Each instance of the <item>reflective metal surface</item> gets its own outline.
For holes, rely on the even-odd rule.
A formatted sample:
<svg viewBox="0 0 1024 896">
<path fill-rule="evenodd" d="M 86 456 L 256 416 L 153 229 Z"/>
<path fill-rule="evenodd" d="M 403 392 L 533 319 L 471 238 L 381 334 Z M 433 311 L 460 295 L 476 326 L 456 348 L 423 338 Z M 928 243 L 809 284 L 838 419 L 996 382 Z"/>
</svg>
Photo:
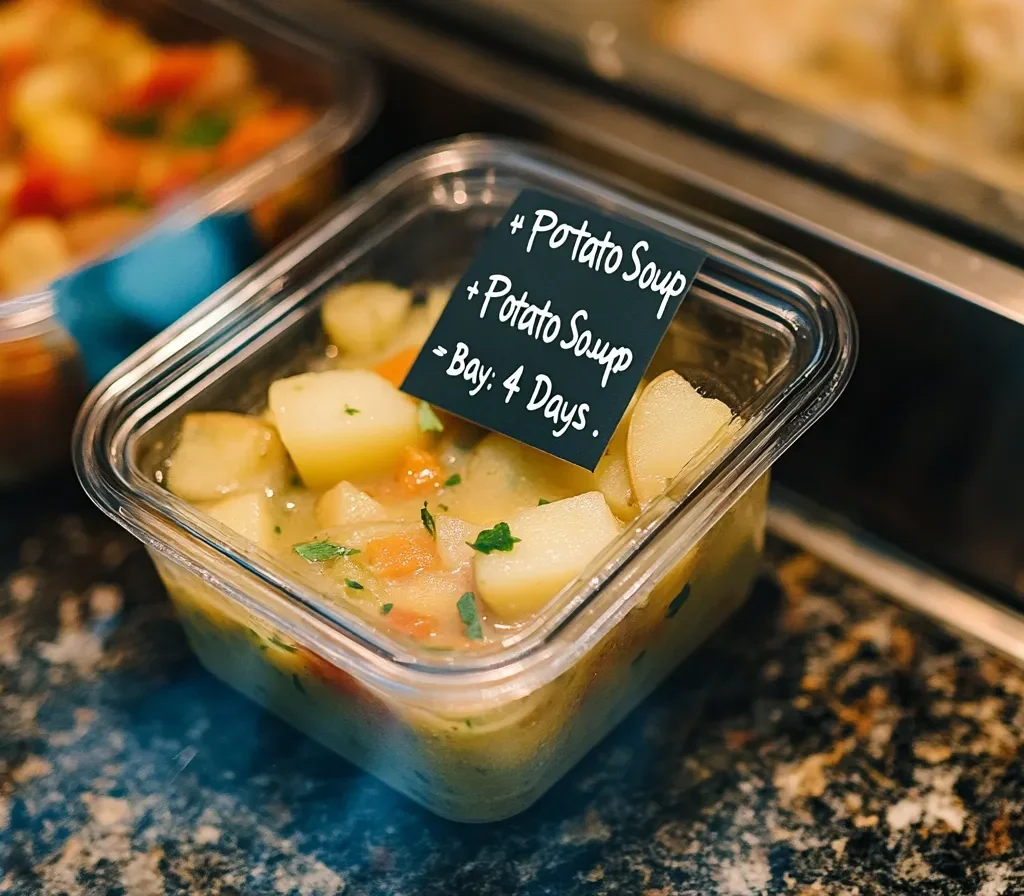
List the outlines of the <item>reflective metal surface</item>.
<svg viewBox="0 0 1024 896">
<path fill-rule="evenodd" d="M 658 104 L 666 111 L 697 117 L 818 167 L 821 174 L 837 170 L 860 183 L 883 189 L 946 216 L 1024 247 L 1024 196 L 980 180 L 967 171 L 919 155 L 831 115 L 771 95 L 730 76 L 704 66 L 654 42 L 651 10 L 655 0 L 417 0 L 414 4 L 447 21 L 464 23 L 508 47 L 526 47 L 573 72 L 597 79 L 633 97 Z"/>
<path fill-rule="evenodd" d="M 844 573 L 862 581 L 890 598 L 962 635 L 981 641 L 1020 665 L 1024 665 L 1024 616 L 916 561 L 903 553 L 809 504 L 784 493 L 776 492 L 769 513 L 769 528 L 772 533 L 799 546 Z"/>
</svg>

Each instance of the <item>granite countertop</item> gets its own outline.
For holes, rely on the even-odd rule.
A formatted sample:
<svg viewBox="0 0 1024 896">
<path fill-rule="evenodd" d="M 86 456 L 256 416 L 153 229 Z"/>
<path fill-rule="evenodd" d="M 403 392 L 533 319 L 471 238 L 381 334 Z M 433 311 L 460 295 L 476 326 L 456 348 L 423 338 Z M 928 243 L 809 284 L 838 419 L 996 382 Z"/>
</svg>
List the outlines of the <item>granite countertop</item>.
<svg viewBox="0 0 1024 896">
<path fill-rule="evenodd" d="M 955 638 L 784 544 L 771 544 L 769 564 L 750 604 L 539 803 L 517 819 L 491 826 L 465 826 L 438 820 L 269 716 L 208 675 L 191 656 L 145 553 L 129 537 L 88 507 L 72 486 L 0 505 L 0 894 L 357 894 L 483 896 L 514 894 L 798 894 L 1007 894 L 1024 892 L 1023 672 L 979 647 Z"/>
</svg>

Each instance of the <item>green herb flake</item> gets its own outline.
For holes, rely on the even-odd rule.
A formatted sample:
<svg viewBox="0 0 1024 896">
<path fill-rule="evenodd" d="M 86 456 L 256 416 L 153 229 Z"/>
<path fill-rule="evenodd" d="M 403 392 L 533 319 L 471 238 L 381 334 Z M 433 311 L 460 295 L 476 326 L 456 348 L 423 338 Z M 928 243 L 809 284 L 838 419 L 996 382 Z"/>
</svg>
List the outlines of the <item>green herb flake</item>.
<svg viewBox="0 0 1024 896">
<path fill-rule="evenodd" d="M 442 433 L 444 428 L 442 423 L 430 405 L 430 404 L 424 401 L 420 401 L 418 407 L 418 424 L 421 431 L 426 432 L 433 432 Z"/>
<path fill-rule="evenodd" d="M 151 138 L 157 136 L 160 130 L 160 121 L 158 116 L 154 114 L 145 114 L 143 115 L 118 115 L 111 118 L 108 123 L 111 130 L 121 135 L 136 138 Z"/>
<path fill-rule="evenodd" d="M 642 649 L 631 662 L 631 666 L 637 666 L 643 659 L 646 654 L 646 649 Z"/>
<path fill-rule="evenodd" d="M 306 694 L 305 689 L 301 682 L 297 674 L 293 673 L 292 677 L 292 681 L 296 689 L 302 694 Z"/>
<path fill-rule="evenodd" d="M 290 483 L 291 487 L 296 488 L 302 488 L 302 481 L 301 477 L 297 474 L 293 474 L 290 479 Z"/>
<path fill-rule="evenodd" d="M 481 553 L 490 554 L 496 551 L 509 552 L 513 549 L 514 544 L 522 540 L 512 536 L 509 526 L 506 522 L 499 522 L 495 527 L 481 531 L 477 536 L 474 542 L 467 542 L 468 546 Z"/>
<path fill-rule="evenodd" d="M 444 512 L 448 512 L 449 508 L 448 505 L 439 503 L 438 506 L 439 509 Z"/>
<path fill-rule="evenodd" d="M 290 653 L 295 653 L 298 649 L 293 645 L 287 644 L 275 635 L 271 635 L 268 639 L 270 643 L 283 650 Z"/>
<path fill-rule="evenodd" d="M 546 499 L 542 498 L 540 498 L 538 502 L 538 506 L 543 506 L 552 503 L 552 502 Z"/>
<path fill-rule="evenodd" d="M 351 407 L 347 404 L 344 407 L 344 414 L 351 416 L 356 415 L 360 413 L 359 409 Z"/>
<path fill-rule="evenodd" d="M 275 534 L 280 535 L 282 534 L 282 530 L 280 525 L 275 525 L 274 530 Z"/>
<path fill-rule="evenodd" d="M 434 518 L 428 509 L 426 500 L 420 512 L 421 519 L 424 527 L 431 536 L 431 537 L 436 539 L 436 526 Z"/>
<path fill-rule="evenodd" d="M 393 608 L 394 604 L 389 602 L 382 605 L 380 609 L 380 613 L 385 616 L 389 614 Z"/>
<path fill-rule="evenodd" d="M 682 590 L 671 602 L 666 612 L 666 618 L 672 618 L 677 614 L 689 597 L 691 592 L 691 587 L 688 582 Z"/>
<path fill-rule="evenodd" d="M 114 204 L 120 207 L 129 209 L 142 211 L 147 210 L 150 206 L 143 198 L 133 191 L 125 191 L 118 194 L 114 199 Z"/>
<path fill-rule="evenodd" d="M 349 548 L 327 541 L 314 541 L 293 545 L 294 552 L 309 562 L 323 562 L 360 553 L 358 549 Z"/>
<path fill-rule="evenodd" d="M 344 581 L 346 586 L 354 590 L 364 590 L 364 586 L 357 581 L 345 577 Z"/>
<path fill-rule="evenodd" d="M 472 720 L 468 718 L 467 717 L 464 721 L 467 728 L 472 728 Z"/>
<path fill-rule="evenodd" d="M 457 602 L 457 607 L 460 617 L 466 628 L 466 635 L 473 640 L 483 640 L 483 634 L 477 608 L 474 592 L 465 592 Z"/>
<path fill-rule="evenodd" d="M 448 478 L 444 483 L 445 488 L 453 487 L 461 484 L 462 480 L 461 475 L 457 473 L 455 473 Z"/>
<path fill-rule="evenodd" d="M 221 143 L 231 130 L 232 122 L 226 116 L 212 113 L 200 113 L 193 117 L 185 126 L 178 136 L 178 143 L 184 146 L 207 148 L 215 147 Z"/>
</svg>

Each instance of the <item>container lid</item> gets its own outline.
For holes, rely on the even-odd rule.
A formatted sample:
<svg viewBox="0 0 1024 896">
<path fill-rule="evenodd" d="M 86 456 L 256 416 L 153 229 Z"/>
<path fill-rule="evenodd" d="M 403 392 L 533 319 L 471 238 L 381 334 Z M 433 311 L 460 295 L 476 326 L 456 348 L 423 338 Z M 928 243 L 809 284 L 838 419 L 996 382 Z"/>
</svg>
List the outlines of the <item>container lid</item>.
<svg viewBox="0 0 1024 896">
<path fill-rule="evenodd" d="M 675 566 L 718 519 L 837 398 L 852 371 L 857 333 L 850 308 L 831 281 L 809 263 L 746 232 L 561 159 L 541 149 L 507 141 L 465 138 L 416 153 L 380 174 L 294 240 L 232 282 L 112 372 L 91 395 L 79 418 L 73 447 L 79 477 L 96 503 L 144 542 L 323 657 L 368 683 L 439 699 L 486 699 L 528 693 L 565 670 L 594 645 Z M 439 254 L 416 246 L 408 234 L 437 232 L 441 220 L 461 221 L 483 234 L 526 186 L 581 202 L 694 245 L 709 256 L 685 304 L 706 311 L 718 331 L 720 361 L 730 363 L 720 347 L 733 344 L 737 357 L 768 345 L 771 362 L 752 374 L 736 407 L 743 422 L 727 448 L 647 507 L 606 550 L 535 619 L 504 642 L 466 653 L 438 653 L 408 645 L 318 594 L 242 539 L 229 538 L 208 518 L 158 485 L 142 460 L 188 408 L 228 407 L 267 365 L 294 364 L 293 341 L 302 324 L 316 319 L 325 286 L 363 274 L 377 260 L 406 267 L 404 278 L 425 277 Z"/>
</svg>

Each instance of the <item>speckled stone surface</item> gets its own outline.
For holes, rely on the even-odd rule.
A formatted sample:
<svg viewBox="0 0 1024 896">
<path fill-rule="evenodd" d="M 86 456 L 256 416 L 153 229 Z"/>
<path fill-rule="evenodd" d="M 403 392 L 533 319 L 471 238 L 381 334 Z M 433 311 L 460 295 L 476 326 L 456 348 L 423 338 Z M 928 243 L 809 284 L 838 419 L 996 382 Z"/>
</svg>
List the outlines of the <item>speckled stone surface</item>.
<svg viewBox="0 0 1024 896">
<path fill-rule="evenodd" d="M 66 488 L 29 500 L 0 502 L 0 892 L 18 894 L 357 894 L 481 896 L 512 894 L 801 894 L 1024 893 L 1024 767 L 1019 750 L 1024 723 L 1024 673 L 904 612 L 804 555 L 778 543 L 751 604 L 535 807 L 515 820 L 473 828 L 438 820 L 292 731 L 207 675 L 191 656 L 143 550 Z"/>
</svg>

